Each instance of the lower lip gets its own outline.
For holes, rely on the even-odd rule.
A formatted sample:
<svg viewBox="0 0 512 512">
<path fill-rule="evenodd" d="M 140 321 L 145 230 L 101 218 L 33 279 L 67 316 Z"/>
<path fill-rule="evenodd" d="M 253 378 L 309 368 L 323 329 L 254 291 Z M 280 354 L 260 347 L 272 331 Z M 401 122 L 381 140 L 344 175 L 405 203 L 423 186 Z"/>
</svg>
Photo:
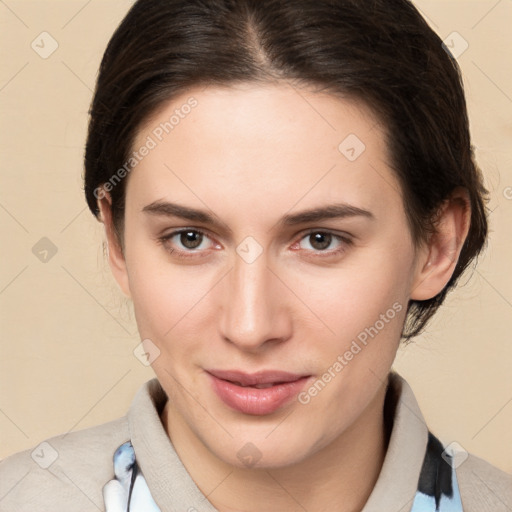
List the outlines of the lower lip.
<svg viewBox="0 0 512 512">
<path fill-rule="evenodd" d="M 213 389 L 219 397 L 225 404 L 234 409 L 245 414 L 256 415 L 265 415 L 273 413 L 288 402 L 300 392 L 310 377 L 304 377 L 292 382 L 277 384 L 271 387 L 260 389 L 252 387 L 243 387 L 209 374 L 212 381 Z"/>
</svg>

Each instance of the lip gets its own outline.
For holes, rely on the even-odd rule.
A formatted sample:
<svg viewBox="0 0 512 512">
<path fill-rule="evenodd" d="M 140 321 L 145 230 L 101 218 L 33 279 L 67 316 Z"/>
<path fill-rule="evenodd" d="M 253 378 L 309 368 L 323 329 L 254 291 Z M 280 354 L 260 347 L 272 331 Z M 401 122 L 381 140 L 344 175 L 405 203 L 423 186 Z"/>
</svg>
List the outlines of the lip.
<svg viewBox="0 0 512 512">
<path fill-rule="evenodd" d="M 265 370 L 250 374 L 235 370 L 207 370 L 213 389 L 221 400 L 230 407 L 245 414 L 256 415 L 264 415 L 271 414 L 284 405 L 299 393 L 312 375 L 301 375 L 275 370 Z M 253 386 L 269 386 L 262 388 L 258 388 Z"/>
</svg>

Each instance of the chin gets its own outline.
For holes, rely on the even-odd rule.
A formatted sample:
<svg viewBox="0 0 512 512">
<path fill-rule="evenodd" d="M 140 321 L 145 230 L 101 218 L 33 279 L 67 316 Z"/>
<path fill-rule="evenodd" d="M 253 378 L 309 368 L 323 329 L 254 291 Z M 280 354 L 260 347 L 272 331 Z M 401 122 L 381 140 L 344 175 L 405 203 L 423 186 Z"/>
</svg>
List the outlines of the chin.
<svg viewBox="0 0 512 512">
<path fill-rule="evenodd" d="M 313 455 L 323 447 L 324 443 L 319 443 L 310 444 L 313 440 L 311 433 L 302 435 L 294 427 L 293 432 L 283 430 L 279 435 L 269 434 L 269 429 L 265 429 L 258 434 L 257 433 L 238 435 L 224 444 L 219 444 L 217 440 L 211 440 L 206 446 L 210 452 L 227 464 L 242 469 L 276 469 L 296 464 Z M 308 439 L 308 445 L 304 444 L 304 439 Z"/>
</svg>

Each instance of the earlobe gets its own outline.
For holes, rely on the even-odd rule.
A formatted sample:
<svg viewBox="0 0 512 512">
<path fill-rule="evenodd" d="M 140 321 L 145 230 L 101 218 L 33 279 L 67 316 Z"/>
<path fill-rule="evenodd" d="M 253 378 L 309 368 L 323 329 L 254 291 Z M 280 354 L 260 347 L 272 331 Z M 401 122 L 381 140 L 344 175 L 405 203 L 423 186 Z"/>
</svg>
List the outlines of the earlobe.
<svg viewBox="0 0 512 512">
<path fill-rule="evenodd" d="M 100 213 L 100 221 L 104 224 L 107 243 L 107 250 L 109 265 L 115 279 L 123 292 L 127 297 L 131 297 L 128 275 L 124 253 L 119 239 L 114 227 L 112 212 L 112 200 L 110 195 L 107 191 L 102 191 L 98 198 L 98 205 Z"/>
<path fill-rule="evenodd" d="M 469 197 L 466 189 L 458 187 L 441 207 L 436 225 L 436 232 L 432 234 L 429 241 L 423 248 L 418 259 L 418 266 L 411 291 L 411 299 L 420 301 L 431 299 L 441 292 L 449 281 L 454 271 L 469 230 L 471 211 Z"/>
</svg>

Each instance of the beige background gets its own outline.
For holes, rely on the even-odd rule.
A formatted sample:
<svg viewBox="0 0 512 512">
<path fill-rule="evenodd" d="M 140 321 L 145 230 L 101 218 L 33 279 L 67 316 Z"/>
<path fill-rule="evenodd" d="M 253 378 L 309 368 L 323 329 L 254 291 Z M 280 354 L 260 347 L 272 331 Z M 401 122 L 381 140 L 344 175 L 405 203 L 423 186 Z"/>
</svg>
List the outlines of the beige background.
<svg viewBox="0 0 512 512">
<path fill-rule="evenodd" d="M 116 288 L 103 255 L 101 227 L 87 210 L 81 188 L 82 160 L 88 109 L 98 65 L 106 43 L 132 2 L 127 0 L 71 0 L 51 1 L 5 0 L 0 2 L 2 66 L 0 70 L 1 137 L 0 214 L 2 248 L 0 273 L 1 343 L 0 372 L 0 458 L 36 445 L 47 437 L 98 424 L 124 415 L 137 388 L 154 374 L 134 357 L 133 350 L 139 343 L 131 307 Z M 492 194 L 490 243 L 477 268 L 451 297 L 425 335 L 398 353 L 395 367 L 409 380 L 432 430 L 445 442 L 454 442 L 512 473 L 512 271 L 512 242 L 510 223 L 512 219 L 512 72 L 510 68 L 512 1 L 419 1 L 415 2 L 441 37 L 463 50 L 465 41 L 470 45 L 459 58 L 466 84 L 474 144 Z M 30 45 L 45 30 L 59 43 L 56 51 L 44 60 Z M 45 264 L 33 254 L 32 247 L 45 236 L 58 248 Z M 46 35 L 45 49 L 52 48 Z"/>
</svg>

